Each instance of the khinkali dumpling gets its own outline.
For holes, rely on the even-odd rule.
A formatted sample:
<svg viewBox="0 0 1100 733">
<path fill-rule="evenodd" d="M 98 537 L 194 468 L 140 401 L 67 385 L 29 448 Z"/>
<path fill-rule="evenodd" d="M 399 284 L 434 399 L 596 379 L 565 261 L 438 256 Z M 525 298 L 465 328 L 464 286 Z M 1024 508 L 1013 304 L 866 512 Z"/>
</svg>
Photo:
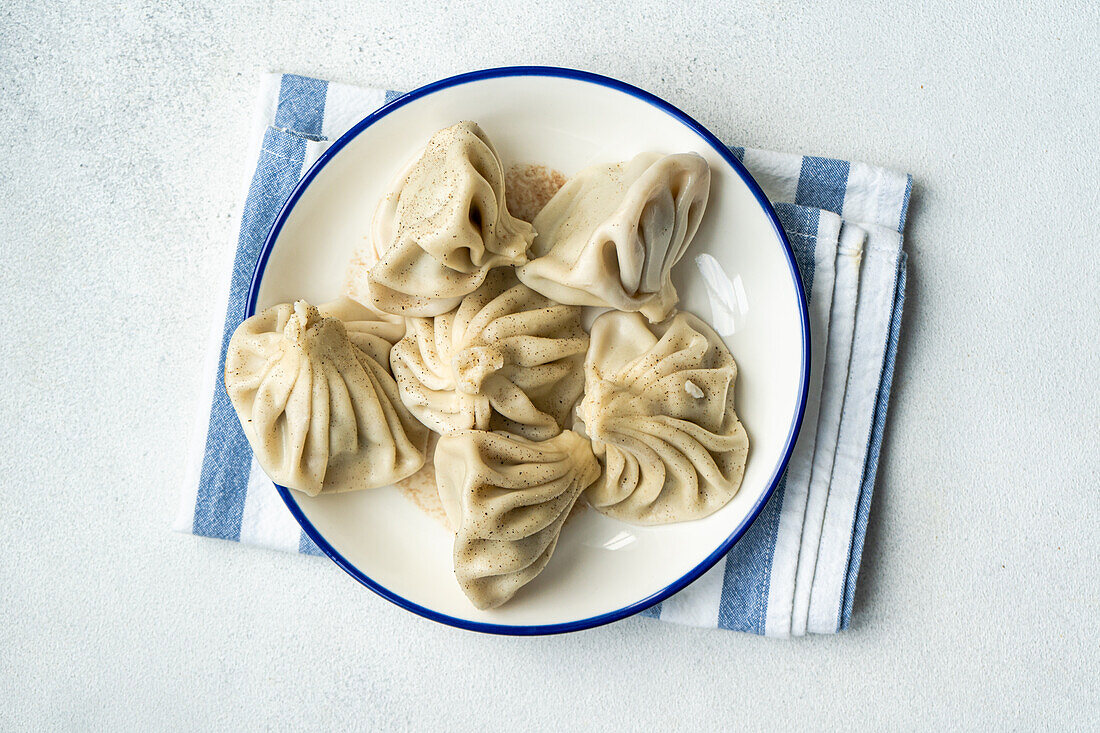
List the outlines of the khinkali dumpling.
<svg viewBox="0 0 1100 733">
<path fill-rule="evenodd" d="M 577 411 L 604 471 L 586 494 L 589 503 L 603 513 L 622 520 L 642 524 L 657 524 L 695 519 L 709 515 L 731 500 L 740 486 L 748 450 L 748 437 L 734 410 L 734 385 L 738 371 L 733 358 L 717 334 L 697 317 L 682 312 L 663 324 L 648 324 L 638 313 L 609 312 L 601 316 L 593 324 L 586 366 L 586 393 Z"/>
<path fill-rule="evenodd" d="M 709 197 L 710 170 L 706 160 L 694 153 L 668 155 L 642 153 L 627 163 L 589 167 L 570 179 L 533 220 L 537 235 L 532 248 L 532 260 L 517 271 L 522 282 L 558 302 L 642 312 L 653 322 L 669 316 L 678 299 L 669 273 L 685 252 L 698 228 Z"/>
<path fill-rule="evenodd" d="M 424 151 L 398 178 L 374 214 L 372 242 L 379 261 L 369 271 L 369 290 L 373 305 L 383 311 L 408 316 L 435 316 L 456 308 L 462 297 L 479 287 L 492 268 L 525 264 L 534 233 L 531 225 L 510 215 L 505 202 L 505 178 L 501 161 L 485 133 L 473 122 L 462 122 L 433 134 Z"/>
<path fill-rule="evenodd" d="M 226 389 L 259 464 L 274 482 L 312 495 L 386 486 L 418 470 L 424 462 L 428 430 L 411 415 L 399 399 L 396 383 L 387 371 L 391 342 L 401 337 L 398 324 L 377 319 L 368 309 L 346 297 L 317 308 L 301 300 L 274 306 L 244 321 L 231 338 L 227 351 L 224 377 Z"/>
<path fill-rule="evenodd" d="M 538 441 L 558 434 L 584 387 L 583 362 L 589 339 L 581 324 L 581 308 L 554 303 L 518 282 L 508 268 L 491 272 L 483 286 L 465 298 L 457 309 L 434 318 L 407 318 L 407 333 L 391 352 L 391 365 L 404 403 L 426 426 L 441 434 L 463 429 L 504 430 Z"/>
<path fill-rule="evenodd" d="M 542 571 L 554 551 L 562 527 L 580 493 L 599 475 L 599 466 L 586 439 L 569 430 L 543 442 L 533 442 L 513 435 L 481 431 L 463 431 L 441 437 L 436 448 L 435 463 L 439 494 L 449 520 L 456 533 L 454 548 L 455 574 L 464 593 L 478 609 L 489 609 L 503 604 Z"/>
</svg>

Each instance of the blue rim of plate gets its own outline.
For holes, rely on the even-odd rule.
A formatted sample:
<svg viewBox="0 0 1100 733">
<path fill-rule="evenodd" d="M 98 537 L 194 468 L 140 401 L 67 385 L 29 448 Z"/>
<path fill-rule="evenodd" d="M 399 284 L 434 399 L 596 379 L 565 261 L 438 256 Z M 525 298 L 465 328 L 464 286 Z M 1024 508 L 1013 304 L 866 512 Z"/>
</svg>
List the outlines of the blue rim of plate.
<svg viewBox="0 0 1100 733">
<path fill-rule="evenodd" d="M 726 554 L 755 521 L 774 492 L 790 459 L 803 419 L 807 400 L 810 353 L 808 310 L 801 277 L 791 246 L 771 204 L 745 167 L 720 140 L 687 114 L 657 96 L 619 80 L 589 72 L 559 67 L 535 66 L 514 66 L 487 69 L 455 75 L 426 85 L 398 97 L 364 118 L 333 143 L 316 161 L 298 183 L 279 213 L 263 245 L 251 283 L 246 308 L 246 318 L 255 314 L 259 290 L 271 251 L 290 213 L 311 182 L 337 153 L 364 130 L 396 109 L 438 91 L 467 83 L 503 77 L 526 76 L 554 77 L 587 82 L 622 92 L 648 103 L 676 119 L 702 138 L 730 165 L 748 187 L 767 216 L 783 248 L 798 296 L 803 348 L 798 409 L 789 431 L 783 453 L 766 490 L 743 521 L 719 547 L 693 569 L 663 589 L 623 608 L 580 620 L 544 625 L 514 625 L 479 622 L 455 617 L 424 607 L 397 594 L 370 578 L 334 549 L 304 514 L 288 488 L 276 485 L 278 493 L 307 536 L 338 566 L 366 587 L 398 606 L 433 621 L 476 632 L 525 636 L 574 632 L 607 624 L 636 614 L 670 597 L 696 580 Z"/>
</svg>

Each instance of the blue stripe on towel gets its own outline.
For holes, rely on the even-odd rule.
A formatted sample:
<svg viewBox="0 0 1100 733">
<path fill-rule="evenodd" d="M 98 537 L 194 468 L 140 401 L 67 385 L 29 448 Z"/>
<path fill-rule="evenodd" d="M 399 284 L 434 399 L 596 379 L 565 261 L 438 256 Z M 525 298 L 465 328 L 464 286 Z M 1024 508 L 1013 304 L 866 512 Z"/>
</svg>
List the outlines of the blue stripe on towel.
<svg viewBox="0 0 1100 733">
<path fill-rule="evenodd" d="M 891 391 L 905 297 L 907 255 L 903 251 L 900 257 L 895 299 L 889 330 L 887 346 L 866 462 L 855 519 L 854 530 L 850 550 L 841 613 L 838 624 L 840 630 L 847 629 L 850 619 L 861 558 L 884 431 L 887 410 Z"/>
<path fill-rule="evenodd" d="M 913 180 L 911 175 L 908 176 L 900 213 L 898 227 L 898 232 L 903 234 L 906 221 L 910 200 L 912 190 Z"/>
<path fill-rule="evenodd" d="M 808 301 L 811 295 L 815 269 L 816 240 L 820 219 L 820 209 L 780 203 L 774 206 L 778 218 L 791 243 Z"/>
<path fill-rule="evenodd" d="M 846 161 L 819 157 L 805 156 L 802 160 L 802 164 L 794 203 L 803 206 L 827 210 L 842 215 L 850 164 Z"/>
<path fill-rule="evenodd" d="M 279 102 L 274 121 L 274 126 L 290 133 L 316 141 L 322 139 L 323 124 L 328 82 L 301 76 L 289 74 L 281 76 Z"/>
<path fill-rule="evenodd" d="M 403 93 L 399 91 L 390 90 L 386 90 L 384 98 L 384 104 L 387 104 L 400 97 Z"/>
<path fill-rule="evenodd" d="M 269 127 L 265 135 L 259 162 L 246 200 L 237 252 L 234 264 L 204 458 L 197 498 L 193 529 L 195 534 L 238 541 L 251 463 L 251 450 L 225 389 L 223 378 L 227 347 L 232 334 L 244 319 L 248 291 L 260 250 L 278 212 L 298 181 L 305 153 L 306 139 Z M 287 165 L 287 160 L 296 161 L 298 165 Z"/>
<path fill-rule="evenodd" d="M 306 150 L 306 139 L 320 134 L 328 83 L 287 74 L 282 80 L 275 127 L 269 127 L 265 132 L 257 167 L 245 202 L 237 251 L 234 264 L 209 424 L 193 524 L 194 534 L 238 541 L 252 457 L 249 445 L 225 390 L 223 378 L 227 346 L 232 334 L 244 319 L 248 291 L 260 250 L 277 215 L 299 180 Z"/>
<path fill-rule="evenodd" d="M 318 556 L 323 556 L 324 554 L 321 550 L 307 534 L 303 531 L 300 537 L 299 548 L 299 552 L 303 554 Z"/>
<path fill-rule="evenodd" d="M 728 554 L 719 609 L 718 624 L 720 628 L 760 634 L 765 634 L 771 571 L 786 485 L 785 474 L 772 497 L 752 526 Z M 775 210 L 791 244 L 800 273 L 808 302 L 812 295 L 818 226 L 820 222 L 820 213 L 818 209 L 786 204 L 776 204 Z"/>
<path fill-rule="evenodd" d="M 785 475 L 776 490 L 760 515 L 746 533 L 728 553 L 718 615 L 718 628 L 760 634 L 764 634 L 768 600 L 771 566 L 777 534 L 779 515 L 786 483 Z"/>
</svg>

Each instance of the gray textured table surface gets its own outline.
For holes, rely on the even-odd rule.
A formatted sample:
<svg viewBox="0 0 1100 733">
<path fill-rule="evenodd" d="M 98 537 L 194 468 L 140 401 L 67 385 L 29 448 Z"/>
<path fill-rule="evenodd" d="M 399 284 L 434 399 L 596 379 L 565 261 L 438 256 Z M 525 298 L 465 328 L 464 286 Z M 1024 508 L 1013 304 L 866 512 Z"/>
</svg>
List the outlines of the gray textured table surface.
<svg viewBox="0 0 1100 733">
<path fill-rule="evenodd" d="M 610 17 L 590 0 L 567 12 L 554 3 L 459 2 L 446 14 L 419 0 L 400 4 L 191 2 L 107 3 L 6 3 L 0 11 L 0 118 L 7 141 L 0 153 L 0 365 L 2 541 L 0 560 L 0 728 L 455 727 L 491 725 L 696 728 L 987 727 L 1040 728 L 1082 724 L 1100 717 L 1097 652 L 1100 450 L 1097 251 L 1100 20 L 1094 2 L 988 11 L 978 2 L 894 3 L 876 12 L 835 0 L 815 4 L 756 2 L 715 12 L 657 2 Z M 221 306 L 213 298 L 237 200 L 253 95 L 261 71 L 291 71 L 362 84 L 409 88 L 456 72 L 515 62 L 590 68 L 640 85 L 683 107 L 731 143 L 865 160 L 912 172 L 916 180 L 908 237 L 910 284 L 895 391 L 851 630 L 839 636 L 784 642 L 634 619 L 566 637 L 520 640 L 461 633 L 411 616 L 365 591 L 326 561 L 248 549 L 169 533 L 207 325 Z"/>
</svg>

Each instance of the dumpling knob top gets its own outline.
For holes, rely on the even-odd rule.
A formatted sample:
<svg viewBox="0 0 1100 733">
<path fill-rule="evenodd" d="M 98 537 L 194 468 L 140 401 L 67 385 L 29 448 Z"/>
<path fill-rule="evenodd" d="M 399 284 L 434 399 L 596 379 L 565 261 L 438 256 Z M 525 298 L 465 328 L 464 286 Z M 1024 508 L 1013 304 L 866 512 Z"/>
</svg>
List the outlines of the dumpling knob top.
<svg viewBox="0 0 1100 733">
<path fill-rule="evenodd" d="M 433 431 L 446 434 L 460 429 L 503 430 L 535 440 L 544 440 L 560 433 L 584 387 L 583 362 L 589 338 L 582 326 L 580 307 L 557 304 L 518 282 L 510 270 L 502 268 L 491 273 L 482 287 L 465 298 L 457 309 L 433 318 L 409 318 L 407 334 L 391 351 L 391 362 L 402 400 L 412 413 Z"/>
</svg>

